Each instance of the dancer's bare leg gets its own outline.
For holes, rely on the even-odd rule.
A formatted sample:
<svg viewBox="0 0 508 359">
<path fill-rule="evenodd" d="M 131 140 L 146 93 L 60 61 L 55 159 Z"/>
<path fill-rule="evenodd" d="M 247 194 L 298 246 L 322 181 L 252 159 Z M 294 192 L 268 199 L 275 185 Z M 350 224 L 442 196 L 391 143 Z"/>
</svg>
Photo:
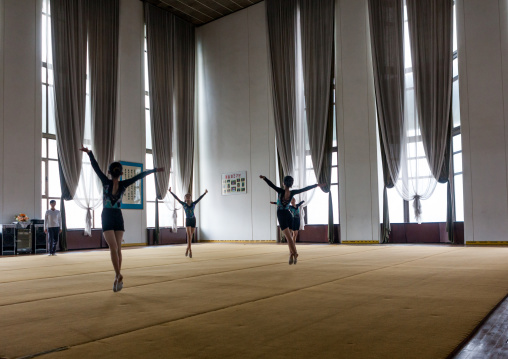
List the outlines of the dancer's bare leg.
<svg viewBox="0 0 508 359">
<path fill-rule="evenodd" d="M 122 262 L 122 250 L 121 252 L 124 231 L 115 231 L 115 236 L 117 247 L 118 258 L 119 272 L 121 272 Z M 117 277 L 118 282 L 123 282 L 123 277 L 120 273 Z"/>
<path fill-rule="evenodd" d="M 120 269 L 120 263 L 118 253 L 119 253 L 115 233 L 113 230 L 108 230 L 103 233 L 105 240 L 109 246 L 111 259 L 115 272 L 115 286 L 119 276 L 121 276 Z"/>
<path fill-rule="evenodd" d="M 294 255 L 296 252 L 296 248 L 292 239 L 292 237 L 289 229 L 287 228 L 283 230 L 283 232 L 286 238 L 290 252 L 291 255 Z"/>
<path fill-rule="evenodd" d="M 186 256 L 188 252 L 191 258 L 192 258 L 192 250 L 191 248 L 192 238 L 195 228 L 190 227 L 186 227 L 187 237 L 187 243 Z"/>
<path fill-rule="evenodd" d="M 293 238 L 294 254 L 294 262 L 296 265 L 298 254 L 296 250 L 296 242 L 298 234 L 299 231 L 297 230 L 295 231 L 293 231 Z"/>
</svg>

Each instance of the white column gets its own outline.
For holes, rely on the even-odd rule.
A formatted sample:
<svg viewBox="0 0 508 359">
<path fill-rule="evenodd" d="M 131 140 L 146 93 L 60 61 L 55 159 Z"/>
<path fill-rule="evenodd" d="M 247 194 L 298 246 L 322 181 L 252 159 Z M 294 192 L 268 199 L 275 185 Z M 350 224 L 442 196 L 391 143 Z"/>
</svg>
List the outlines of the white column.
<svg viewBox="0 0 508 359">
<path fill-rule="evenodd" d="M 507 105 L 508 77 L 507 20 L 506 1 L 461 0 L 456 2 L 458 43 L 459 75 L 463 156 L 465 235 L 466 242 L 471 241 L 507 241 L 508 225 L 508 167 L 507 163 L 508 123 Z"/>
<path fill-rule="evenodd" d="M 341 241 L 379 241 L 380 229 L 376 131 L 377 131 L 374 95 L 374 89 L 369 27 L 367 0 L 336 0 L 336 104 L 337 114 L 339 169 L 339 208 Z"/>
</svg>

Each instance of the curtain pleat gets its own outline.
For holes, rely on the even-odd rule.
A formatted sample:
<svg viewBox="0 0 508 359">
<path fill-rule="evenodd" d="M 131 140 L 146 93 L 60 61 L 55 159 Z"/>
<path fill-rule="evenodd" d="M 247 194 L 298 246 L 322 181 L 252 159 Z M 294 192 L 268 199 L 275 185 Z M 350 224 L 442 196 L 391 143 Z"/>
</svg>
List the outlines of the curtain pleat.
<svg viewBox="0 0 508 359">
<path fill-rule="evenodd" d="M 450 181 L 452 113 L 451 109 L 453 72 L 452 73 L 453 50 L 453 0 L 429 0 L 424 2 L 417 0 L 406 0 L 407 8 L 409 33 L 410 39 L 416 103 L 424 151 L 433 177 L 440 183 L 448 182 L 447 191 L 447 228 L 450 240 L 453 241 L 453 200 Z"/>
<path fill-rule="evenodd" d="M 272 83 L 275 127 L 277 147 L 281 165 L 286 175 L 293 175 L 295 162 L 294 158 L 296 139 L 296 94 L 295 90 L 296 72 L 295 66 L 296 46 L 297 0 L 265 0 L 265 6 L 266 10 Z"/>
<path fill-rule="evenodd" d="M 73 198 L 79 182 L 82 164 L 82 153 L 78 150 L 83 142 L 85 119 L 86 73 L 87 33 L 86 25 L 86 4 L 84 0 L 50 0 L 51 16 L 52 46 L 53 61 L 55 100 L 55 119 L 58 156 L 61 167 L 61 182 L 65 183 L 64 187 L 69 197 Z"/>
<path fill-rule="evenodd" d="M 335 0 L 300 0 L 300 13 L 305 102 L 309 148 L 315 174 L 319 183 L 325 183 L 324 192 L 330 192 L 332 156 L 333 123 L 330 119 L 330 114 L 334 109 L 330 105 L 331 99 L 332 83 L 334 30 Z"/>
<path fill-rule="evenodd" d="M 144 10 L 146 28 L 149 81 L 150 115 L 152 140 L 153 162 L 154 168 L 165 168 L 164 172 L 155 173 L 156 192 L 157 198 L 161 200 L 165 197 L 169 187 L 169 182 L 172 153 L 173 129 L 173 105 L 174 87 L 173 74 L 174 28 L 175 16 L 169 12 L 145 2 Z"/>
<path fill-rule="evenodd" d="M 194 153 L 194 114 L 195 78 L 195 30 L 192 24 L 175 17 L 174 48 L 174 103 L 175 125 L 176 138 L 175 142 L 176 152 L 177 172 L 179 179 L 181 192 L 185 193 L 191 189 L 192 185 L 192 177 Z"/>
<path fill-rule="evenodd" d="M 384 192 L 388 188 L 392 188 L 397 181 L 401 168 L 401 160 L 404 130 L 404 81 L 403 34 L 403 0 L 369 0 L 369 13 L 375 90 L 379 132 L 384 184 Z M 387 197 L 384 193 L 383 200 L 383 221 L 381 237 L 381 242 L 387 242 L 390 228 Z"/>
<path fill-rule="evenodd" d="M 114 159 L 116 124 L 117 96 L 118 92 L 118 54 L 119 32 L 119 0 L 88 0 L 88 38 L 90 81 L 91 114 L 92 128 L 92 146 L 96 160 L 103 172 L 107 173 L 108 166 Z"/>
</svg>

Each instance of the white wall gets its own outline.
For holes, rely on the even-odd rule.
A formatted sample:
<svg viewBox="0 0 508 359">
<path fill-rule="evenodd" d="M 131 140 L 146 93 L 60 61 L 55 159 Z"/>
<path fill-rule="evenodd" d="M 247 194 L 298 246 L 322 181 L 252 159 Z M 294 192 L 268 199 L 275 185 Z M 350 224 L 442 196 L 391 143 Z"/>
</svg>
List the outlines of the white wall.
<svg viewBox="0 0 508 359">
<path fill-rule="evenodd" d="M 115 157 L 118 160 L 141 163 L 145 163 L 146 144 L 145 139 L 144 70 L 144 31 L 143 2 L 136 0 L 120 0 L 119 60 L 118 86 L 119 90 L 117 115 L 118 115 Z M 125 223 L 125 230 L 124 239 L 125 243 L 146 243 L 146 207 L 142 210 L 122 209 Z M 146 181 L 153 181 L 153 174 L 144 179 L 146 193 Z"/>
<path fill-rule="evenodd" d="M 30 218 L 39 218 L 41 210 L 41 95 L 40 42 L 41 2 L 37 0 L 1 0 L 0 5 L 0 65 L 0 127 L 0 218 L 2 223 L 11 223 L 14 219 L 14 215 L 24 211 Z"/>
<path fill-rule="evenodd" d="M 264 3 L 260 3 L 201 27 L 197 28 L 198 84 L 197 155 L 196 172 L 198 176 L 196 196 L 208 188 L 209 194 L 197 205 L 201 240 L 276 240 L 276 223 L 275 208 L 268 203 L 275 200 L 275 193 L 258 177 L 261 173 L 275 181 L 275 139 L 269 87 L 269 71 Z M 221 173 L 247 170 L 247 195 L 221 196 Z"/>
<path fill-rule="evenodd" d="M 376 132 L 377 133 L 370 39 L 367 0 L 336 0 L 336 94 L 339 166 L 339 206 L 341 241 L 378 241 L 380 228 Z"/>
<path fill-rule="evenodd" d="M 508 241 L 508 147 L 508 44 L 507 37 L 508 25 L 507 0 L 461 0 L 457 2 L 457 20 L 461 122 L 463 151 L 465 234 L 465 241 Z"/>
</svg>

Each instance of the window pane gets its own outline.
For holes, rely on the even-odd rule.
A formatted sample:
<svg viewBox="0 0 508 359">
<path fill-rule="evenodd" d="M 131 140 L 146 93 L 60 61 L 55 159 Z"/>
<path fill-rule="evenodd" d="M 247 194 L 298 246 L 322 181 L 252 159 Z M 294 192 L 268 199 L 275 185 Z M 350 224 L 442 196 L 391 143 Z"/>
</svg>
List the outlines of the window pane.
<svg viewBox="0 0 508 359">
<path fill-rule="evenodd" d="M 47 113 L 46 108 L 47 102 L 46 85 L 42 85 L 42 131 L 44 134 L 47 130 Z M 44 68 L 43 71 L 44 73 Z"/>
<path fill-rule="evenodd" d="M 403 200 L 395 188 L 387 190 L 388 203 L 390 222 L 393 223 L 404 223 L 404 213 Z"/>
<path fill-rule="evenodd" d="M 455 175 L 454 178 L 455 201 L 456 222 L 457 221 L 464 221 L 464 217 L 463 186 L 463 176 L 461 175 Z"/>
<path fill-rule="evenodd" d="M 453 77 L 459 76 L 458 75 L 458 58 L 456 58 L 452 61 L 453 73 Z"/>
<path fill-rule="evenodd" d="M 462 152 L 453 155 L 453 157 L 454 173 L 458 173 L 462 172 Z"/>
<path fill-rule="evenodd" d="M 404 48 L 405 58 L 404 62 L 405 68 L 411 68 L 412 66 L 410 43 L 409 37 L 407 34 L 409 33 L 408 28 L 408 23 L 406 20 L 404 23 L 404 33 L 406 34 L 404 37 Z M 407 16 L 406 10 L 404 10 L 405 16 Z"/>
<path fill-rule="evenodd" d="M 447 196 L 447 184 L 438 183 L 433 194 L 429 199 L 421 201 L 422 213 L 422 222 L 446 222 Z M 415 223 L 416 221 L 414 213 L 413 204 L 414 201 L 410 201 L 409 206 L 410 222 Z"/>
<path fill-rule="evenodd" d="M 332 166 L 337 166 L 338 160 L 338 152 L 333 152 L 332 155 Z"/>
<path fill-rule="evenodd" d="M 333 218 L 334 224 L 338 224 L 339 222 L 339 204 L 338 189 L 338 185 L 334 185 L 332 186 L 331 187 L 332 198 L 333 212 Z"/>
<path fill-rule="evenodd" d="M 57 148 L 56 140 L 52 139 L 48 139 L 48 158 L 53 159 L 58 159 Z"/>
<path fill-rule="evenodd" d="M 455 3 L 454 1 L 453 10 L 453 51 L 457 51 L 457 39 L 456 22 L 456 8 Z"/>
<path fill-rule="evenodd" d="M 319 189 L 315 189 L 313 196 L 306 208 L 307 212 L 307 216 L 308 224 L 328 224 L 328 194 Z M 299 198 L 296 199 L 298 202 Z"/>
<path fill-rule="evenodd" d="M 48 208 L 49 210 L 48 200 L 44 198 L 41 201 L 41 217 L 39 218 L 43 219 L 45 218 L 45 214 L 47 210 Z"/>
<path fill-rule="evenodd" d="M 49 86 L 48 89 L 48 113 L 47 117 L 48 125 L 48 133 L 51 134 L 55 134 L 56 136 L 55 118 L 54 99 L 54 90 L 53 86 Z"/>
<path fill-rule="evenodd" d="M 457 127 L 460 126 L 460 113 L 459 92 L 459 85 L 458 80 L 454 80 L 456 81 L 453 81 L 452 90 L 452 109 L 453 127 Z"/>
<path fill-rule="evenodd" d="M 337 167 L 333 168 L 332 167 L 332 171 L 331 182 L 332 184 L 337 183 L 338 183 L 338 174 Z"/>
<path fill-rule="evenodd" d="M 81 208 L 73 201 L 65 201 L 66 219 L 67 227 L 72 229 L 81 228 L 85 228 L 86 218 L 86 210 Z"/>
<path fill-rule="evenodd" d="M 46 170 L 45 161 L 42 161 L 41 164 L 41 182 L 42 196 L 45 196 L 46 194 Z"/>
<path fill-rule="evenodd" d="M 159 226 L 162 227 L 171 227 L 173 222 L 172 215 L 173 217 L 173 212 L 167 207 L 165 203 L 159 203 Z M 181 212 L 176 215 L 181 216 Z"/>
<path fill-rule="evenodd" d="M 150 103 L 149 96 L 145 95 L 145 109 L 150 109 Z M 148 113 L 149 115 L 149 112 Z"/>
<path fill-rule="evenodd" d="M 145 110 L 145 121 L 146 141 L 146 148 L 148 149 L 152 149 L 152 138 L 151 133 L 150 116 L 150 112 L 149 110 Z"/>
<path fill-rule="evenodd" d="M 46 158 L 47 156 L 47 140 L 46 138 L 42 138 L 41 156 L 42 158 Z"/>
<path fill-rule="evenodd" d="M 149 79 L 148 64 L 147 53 L 145 50 L 144 55 L 144 79 L 145 91 L 149 91 Z M 145 46 L 146 44 L 146 39 L 145 41 Z"/>
<path fill-rule="evenodd" d="M 155 180 L 155 176 L 149 176 L 146 180 L 145 182 L 146 188 L 147 201 L 155 201 L 156 197 Z M 146 170 L 153 169 L 153 158 L 151 154 L 146 154 Z"/>
<path fill-rule="evenodd" d="M 41 29 L 41 60 L 42 62 L 46 62 L 47 58 L 46 59 L 47 45 L 47 32 L 46 34 L 47 26 L 47 19 L 46 15 L 42 14 Z M 45 3 L 43 0 L 43 11 L 44 13 Z"/>
<path fill-rule="evenodd" d="M 59 174 L 58 163 L 57 161 L 48 161 L 48 195 L 51 197 L 61 197 L 61 191 Z"/>
<path fill-rule="evenodd" d="M 452 140 L 453 142 L 453 152 L 461 151 L 462 150 L 461 141 L 461 134 L 453 136 Z"/>
<path fill-rule="evenodd" d="M 146 209 L 147 207 L 147 227 L 155 227 L 155 203 L 153 202 L 147 202 Z"/>
<path fill-rule="evenodd" d="M 333 91 L 334 96 L 333 115 L 333 141 L 332 145 L 333 147 L 337 146 L 337 139 L 336 134 L 337 136 L 336 127 L 336 114 L 335 95 L 335 88 Z"/>
</svg>

